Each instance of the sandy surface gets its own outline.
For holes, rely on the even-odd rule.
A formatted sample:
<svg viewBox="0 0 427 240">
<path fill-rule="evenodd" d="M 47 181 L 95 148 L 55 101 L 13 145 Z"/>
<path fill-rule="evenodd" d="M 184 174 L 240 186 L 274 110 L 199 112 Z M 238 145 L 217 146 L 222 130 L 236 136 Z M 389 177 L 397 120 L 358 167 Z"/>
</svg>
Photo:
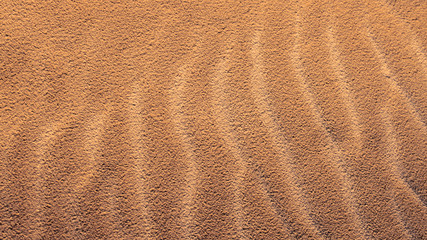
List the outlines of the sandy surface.
<svg viewBox="0 0 427 240">
<path fill-rule="evenodd" d="M 3 0 L 0 6 L 0 239 L 427 239 L 427 2 L 422 0 L 274 1 L 86 1 L 21 1 Z"/>
</svg>

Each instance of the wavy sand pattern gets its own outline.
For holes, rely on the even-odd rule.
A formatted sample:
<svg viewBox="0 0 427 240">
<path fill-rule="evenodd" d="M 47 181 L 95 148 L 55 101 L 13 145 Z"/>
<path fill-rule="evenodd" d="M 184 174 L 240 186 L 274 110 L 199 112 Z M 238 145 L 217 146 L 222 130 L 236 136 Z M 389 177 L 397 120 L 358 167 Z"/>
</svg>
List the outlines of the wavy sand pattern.
<svg viewBox="0 0 427 240">
<path fill-rule="evenodd" d="M 113 1 L 89 2 L 79 1 L 1 1 L 0 6 L 0 183 L 0 239 L 427 239 L 427 2 L 421 0 L 269 1 Z"/>
</svg>

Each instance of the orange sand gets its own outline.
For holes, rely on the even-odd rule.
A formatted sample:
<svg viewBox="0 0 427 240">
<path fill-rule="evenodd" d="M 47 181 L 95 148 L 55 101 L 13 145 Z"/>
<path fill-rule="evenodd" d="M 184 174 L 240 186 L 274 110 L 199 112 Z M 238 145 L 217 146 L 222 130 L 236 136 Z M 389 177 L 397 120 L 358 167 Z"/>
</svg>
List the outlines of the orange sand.
<svg viewBox="0 0 427 240">
<path fill-rule="evenodd" d="M 427 239 L 427 2 L 422 0 L 270 1 L 89 1 L 80 0 L 46 1 L 0 0 L 0 239 Z"/>
</svg>

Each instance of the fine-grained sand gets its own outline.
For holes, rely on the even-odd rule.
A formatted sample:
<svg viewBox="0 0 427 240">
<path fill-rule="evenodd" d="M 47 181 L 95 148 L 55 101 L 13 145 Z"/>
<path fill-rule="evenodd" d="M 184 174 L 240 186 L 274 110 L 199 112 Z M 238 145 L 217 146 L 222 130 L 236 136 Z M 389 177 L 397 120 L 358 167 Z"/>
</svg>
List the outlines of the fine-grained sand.
<svg viewBox="0 0 427 240">
<path fill-rule="evenodd" d="M 67 0 L 55 1 L 3 0 L 0 6 L 0 239 L 393 239 L 427 239 L 427 0 L 261 1 L 101 1 Z"/>
</svg>

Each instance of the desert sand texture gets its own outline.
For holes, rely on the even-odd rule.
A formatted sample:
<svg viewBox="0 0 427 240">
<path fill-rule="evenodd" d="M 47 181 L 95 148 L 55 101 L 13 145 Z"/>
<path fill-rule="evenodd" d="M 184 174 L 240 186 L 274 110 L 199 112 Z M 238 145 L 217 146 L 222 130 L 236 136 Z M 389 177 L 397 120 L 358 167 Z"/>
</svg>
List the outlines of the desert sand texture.
<svg viewBox="0 0 427 240">
<path fill-rule="evenodd" d="M 427 239 L 427 0 L 396 0 L 204 1 L 171 0 L 167 1 L 1 0 L 0 8 L 0 239 L 337 239 Z"/>
</svg>

